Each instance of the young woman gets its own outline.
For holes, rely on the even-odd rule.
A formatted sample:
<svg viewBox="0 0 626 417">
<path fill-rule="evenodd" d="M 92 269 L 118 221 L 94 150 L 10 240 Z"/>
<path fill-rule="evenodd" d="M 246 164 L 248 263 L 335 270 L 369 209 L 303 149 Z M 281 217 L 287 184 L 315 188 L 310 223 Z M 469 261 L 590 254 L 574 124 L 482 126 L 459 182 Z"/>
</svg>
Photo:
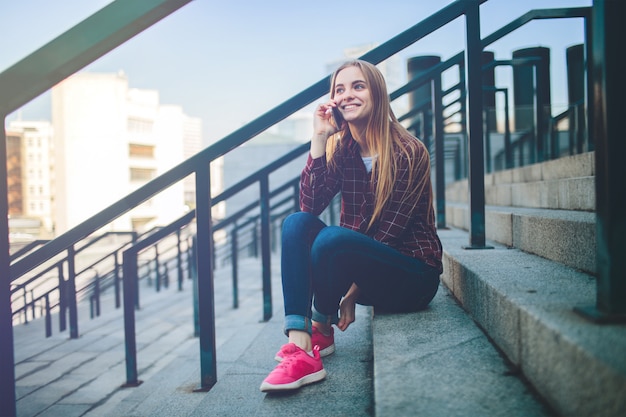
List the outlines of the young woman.
<svg viewBox="0 0 626 417">
<path fill-rule="evenodd" d="M 275 356 L 279 363 L 262 383 L 260 389 L 265 392 L 289 390 L 324 379 L 326 375 L 321 358 L 335 351 L 333 324 L 344 332 L 355 319 L 355 304 L 372 305 L 377 311 L 398 312 L 416 311 L 426 307 L 436 293 L 442 268 L 442 247 L 436 232 L 430 176 L 430 157 L 426 148 L 399 123 L 391 109 L 384 77 L 374 65 L 360 60 L 346 63 L 336 70 L 332 78 L 330 100 L 316 107 L 310 153 L 300 181 L 300 203 L 302 211 L 289 216 L 283 224 L 282 245 L 282 275 L 285 316 L 285 332 L 289 340 Z M 341 195 L 340 226 L 327 226 L 317 217 L 339 191 Z"/>
</svg>

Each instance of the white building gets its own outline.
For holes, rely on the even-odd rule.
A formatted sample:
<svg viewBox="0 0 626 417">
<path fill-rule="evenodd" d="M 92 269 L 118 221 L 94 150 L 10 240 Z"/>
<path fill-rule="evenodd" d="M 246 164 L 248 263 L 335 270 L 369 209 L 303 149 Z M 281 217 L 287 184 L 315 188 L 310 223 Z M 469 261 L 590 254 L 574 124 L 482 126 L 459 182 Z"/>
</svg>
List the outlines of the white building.
<svg viewBox="0 0 626 417">
<path fill-rule="evenodd" d="M 200 147 L 201 120 L 187 117 L 180 106 L 160 105 L 158 91 L 129 88 L 127 77 L 121 72 L 117 74 L 77 73 L 52 88 L 52 118 L 55 131 L 56 191 L 55 197 L 56 209 L 55 221 L 57 234 L 65 232 L 184 160 L 192 150 Z M 181 181 L 128 213 L 113 221 L 106 229 L 111 231 L 146 230 L 154 226 L 167 224 L 184 214 L 189 209 L 185 194 L 186 183 Z"/>
<path fill-rule="evenodd" d="M 20 235 L 29 234 L 28 239 L 49 238 L 53 230 L 53 223 L 52 202 L 54 178 L 54 161 L 52 157 L 53 149 L 53 130 L 49 121 L 26 121 L 18 120 L 10 122 L 7 131 L 9 150 L 8 160 L 9 182 L 10 218 L 9 222 L 13 236 L 11 240 L 19 240 Z"/>
</svg>

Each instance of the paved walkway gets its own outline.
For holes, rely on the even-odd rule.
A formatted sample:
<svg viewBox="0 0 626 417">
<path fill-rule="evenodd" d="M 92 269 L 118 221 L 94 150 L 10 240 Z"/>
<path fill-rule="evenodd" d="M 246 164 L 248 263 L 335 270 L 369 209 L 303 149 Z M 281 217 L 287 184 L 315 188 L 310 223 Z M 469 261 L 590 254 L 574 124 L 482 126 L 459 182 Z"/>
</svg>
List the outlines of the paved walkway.
<svg viewBox="0 0 626 417">
<path fill-rule="evenodd" d="M 126 376 L 122 309 L 114 310 L 112 299 L 103 300 L 103 315 L 91 321 L 84 305 L 80 308 L 79 339 L 69 341 L 67 332 L 44 338 L 43 323 L 35 322 L 15 328 L 18 416 L 72 417 L 77 416 L 106 417 L 253 416 L 377 417 L 524 416 L 546 417 L 553 415 L 508 365 L 474 322 L 458 305 L 443 285 L 427 311 L 402 315 L 377 315 L 373 320 L 371 308 L 357 306 L 357 319 L 347 332 L 336 332 L 337 352 L 323 361 L 328 374 L 327 380 L 292 393 L 264 394 L 259 391 L 260 382 L 275 365 L 274 354 L 286 340 L 282 331 L 282 300 L 278 257 L 272 259 L 274 318 L 262 322 L 261 269 L 259 260 L 247 259 L 241 260 L 239 281 L 240 309 L 232 309 L 231 273 L 227 268 L 216 271 L 215 282 L 216 339 L 218 383 L 208 392 L 194 392 L 199 386 L 199 341 L 193 334 L 192 284 L 188 280 L 181 292 L 173 286 L 157 294 L 153 288 L 141 287 L 141 310 L 136 312 L 139 386 L 122 389 Z"/>
<path fill-rule="evenodd" d="M 192 282 L 186 281 L 182 292 L 171 286 L 157 294 L 153 288 L 141 287 L 141 310 L 136 312 L 137 326 L 138 372 L 142 385 L 132 388 L 121 388 L 126 376 L 122 309 L 114 310 L 112 298 L 103 300 L 103 315 L 91 321 L 85 306 L 81 306 L 79 318 L 79 339 L 69 340 L 67 332 L 59 333 L 55 322 L 53 337 L 44 338 L 43 323 L 35 322 L 14 328 L 18 416 L 70 417 L 75 416 L 255 416 L 299 415 L 372 416 L 373 402 L 372 396 L 371 309 L 361 307 L 357 313 L 359 318 L 349 331 L 336 338 L 338 352 L 324 361 L 329 375 L 325 382 L 291 394 L 281 395 L 265 395 L 258 390 L 260 382 L 275 365 L 273 355 L 286 340 L 282 333 L 282 297 L 280 289 L 280 263 L 274 258 L 272 266 L 274 318 L 262 323 L 261 269 L 258 260 L 243 260 L 240 266 L 239 288 L 240 309 L 233 309 L 230 271 L 226 268 L 216 271 L 216 335 L 218 382 L 209 392 L 194 392 L 199 386 L 199 342 L 193 335 Z M 325 403 L 316 400 L 323 397 L 327 398 Z"/>
</svg>

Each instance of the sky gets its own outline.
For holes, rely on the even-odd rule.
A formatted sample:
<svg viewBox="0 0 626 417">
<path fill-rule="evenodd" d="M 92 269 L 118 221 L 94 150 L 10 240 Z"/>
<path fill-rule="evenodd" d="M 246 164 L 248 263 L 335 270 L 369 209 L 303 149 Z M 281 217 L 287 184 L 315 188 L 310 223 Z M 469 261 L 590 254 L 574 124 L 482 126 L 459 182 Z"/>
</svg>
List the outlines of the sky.
<svg viewBox="0 0 626 417">
<path fill-rule="evenodd" d="M 183 7 L 83 69 L 90 72 L 125 72 L 131 88 L 159 90 L 161 104 L 181 105 L 187 115 L 202 118 L 204 144 L 218 140 L 328 75 L 327 64 L 342 59 L 344 49 L 374 43 L 383 43 L 453 2 L 449 0 L 345 0 L 329 3 L 288 0 L 195 0 Z M 8 68 L 106 5 L 111 0 L 0 0 L 0 72 Z M 583 42 L 584 31 L 581 18 L 533 22 L 489 47 L 497 59 L 510 59 L 512 50 L 543 45 L 552 49 L 552 73 L 565 74 L 565 48 Z M 590 6 L 593 0 L 489 0 L 481 6 L 481 37 L 485 36 L 532 9 Z M 402 60 L 419 55 L 439 55 L 443 60 L 463 50 L 465 37 L 463 18 L 423 39 L 400 53 Z M 50 93 L 46 92 L 6 118 L 7 122 L 20 117 L 24 120 L 50 120 Z M 567 103 L 566 84 L 562 76 L 552 78 L 553 102 Z M 511 70 L 497 69 L 496 84 L 507 83 Z"/>
</svg>

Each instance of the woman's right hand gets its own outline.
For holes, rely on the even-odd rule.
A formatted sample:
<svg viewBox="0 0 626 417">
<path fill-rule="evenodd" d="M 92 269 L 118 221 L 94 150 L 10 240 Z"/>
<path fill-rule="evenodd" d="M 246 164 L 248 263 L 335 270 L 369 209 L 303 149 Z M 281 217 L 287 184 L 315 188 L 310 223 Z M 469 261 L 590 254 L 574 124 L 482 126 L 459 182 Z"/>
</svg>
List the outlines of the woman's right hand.
<svg viewBox="0 0 626 417">
<path fill-rule="evenodd" d="M 332 100 L 328 102 L 317 106 L 314 115 L 314 131 L 311 146 L 311 156 L 314 158 L 324 155 L 328 138 L 338 131 L 339 127 L 335 125 L 335 121 L 332 115 L 333 108 L 337 108 L 337 104 Z"/>
<path fill-rule="evenodd" d="M 334 100 L 327 101 L 329 102 L 318 105 L 314 114 L 314 136 L 324 136 L 328 137 L 335 133 L 339 130 L 340 126 L 337 126 L 333 116 L 333 109 L 338 107 Z"/>
</svg>

